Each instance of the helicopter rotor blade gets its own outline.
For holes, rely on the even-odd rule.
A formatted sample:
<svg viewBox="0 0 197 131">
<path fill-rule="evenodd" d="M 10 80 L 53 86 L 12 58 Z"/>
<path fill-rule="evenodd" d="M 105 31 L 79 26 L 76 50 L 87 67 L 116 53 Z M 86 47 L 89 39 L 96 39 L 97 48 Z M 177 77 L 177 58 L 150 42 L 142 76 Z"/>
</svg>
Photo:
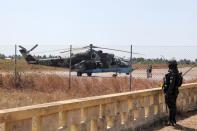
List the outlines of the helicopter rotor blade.
<svg viewBox="0 0 197 131">
<path fill-rule="evenodd" d="M 121 52 L 128 53 L 132 53 L 129 51 L 128 51 L 116 49 L 107 48 L 94 46 L 92 44 L 92 48 L 102 49 L 111 50 Z M 84 49 L 91 48 L 90 46 L 86 46 L 84 47 L 75 49 L 75 50 L 80 49 Z M 146 55 L 144 54 L 132 52 L 134 54 L 141 55 Z M 59 53 L 65 53 L 70 51 L 71 50 L 68 50 L 64 51 Z M 73 48 L 73 50 L 74 50 L 74 49 Z"/>
<path fill-rule="evenodd" d="M 87 48 L 90 48 L 90 46 L 84 46 L 86 47 L 81 47 L 85 49 Z"/>
<path fill-rule="evenodd" d="M 108 48 L 98 47 L 97 47 L 95 48 L 103 49 L 116 51 L 121 52 L 130 53 L 132 52 L 121 50 Z M 133 52 L 133 54 L 144 55 L 146 54 L 136 53 Z"/>
<path fill-rule="evenodd" d="M 81 50 L 88 48 L 86 47 L 87 48 L 81 47 L 83 48 L 73 48 L 72 51 Z M 70 52 L 70 50 L 66 50 L 61 52 L 59 53 L 65 53 Z"/>
<path fill-rule="evenodd" d="M 61 53 L 65 53 L 70 52 L 70 50 L 66 50 L 66 51 L 59 52 Z"/>
<path fill-rule="evenodd" d="M 81 48 L 88 49 L 86 48 L 91 48 L 89 44 L 88 46 L 85 46 Z M 99 48 L 97 47 L 93 45 L 92 44 L 92 48 Z"/>
</svg>

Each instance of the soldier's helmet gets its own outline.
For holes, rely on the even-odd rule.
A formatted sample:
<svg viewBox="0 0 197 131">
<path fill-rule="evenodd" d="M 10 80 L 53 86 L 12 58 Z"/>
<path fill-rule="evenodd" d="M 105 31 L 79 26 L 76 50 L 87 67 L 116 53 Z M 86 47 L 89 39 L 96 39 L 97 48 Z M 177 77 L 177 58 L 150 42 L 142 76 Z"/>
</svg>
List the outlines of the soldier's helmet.
<svg viewBox="0 0 197 131">
<path fill-rule="evenodd" d="M 169 69 L 177 69 L 177 61 L 175 60 L 170 60 L 169 62 L 168 60 L 168 65 Z"/>
</svg>

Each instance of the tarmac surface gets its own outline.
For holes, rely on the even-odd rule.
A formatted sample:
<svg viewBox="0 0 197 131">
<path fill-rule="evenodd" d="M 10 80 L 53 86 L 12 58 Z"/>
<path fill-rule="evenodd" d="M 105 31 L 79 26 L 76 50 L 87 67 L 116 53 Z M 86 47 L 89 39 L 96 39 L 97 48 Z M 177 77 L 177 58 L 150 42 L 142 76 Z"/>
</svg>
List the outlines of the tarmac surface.
<svg viewBox="0 0 197 131">
<path fill-rule="evenodd" d="M 168 69 L 153 69 L 152 72 L 152 78 L 149 79 L 154 80 L 163 80 L 164 75 L 167 73 L 168 73 Z M 145 69 L 137 69 L 132 72 L 132 77 L 137 78 L 143 79 L 147 79 L 147 74 Z M 195 67 L 184 76 L 184 80 L 188 80 L 197 79 L 197 67 Z M 46 72 L 46 71 L 44 72 L 38 72 L 36 73 L 45 74 L 52 74 L 64 76 L 69 76 L 69 72 L 67 71 L 63 72 L 61 71 L 57 71 L 53 72 L 55 71 L 49 72 L 51 71 Z M 113 74 L 116 74 L 114 73 L 93 73 L 92 76 L 95 77 L 112 77 Z M 179 68 L 179 72 L 182 72 L 183 74 L 191 67 L 187 67 L 183 68 Z M 72 72 L 71 74 L 74 78 L 77 75 L 76 72 Z M 124 76 L 128 76 L 129 78 L 129 75 L 123 74 L 119 74 L 117 75 L 121 77 Z M 85 74 L 83 74 L 83 76 L 88 76 Z"/>
<path fill-rule="evenodd" d="M 168 69 L 153 69 L 152 72 L 152 79 L 157 80 L 162 80 L 165 74 L 168 73 Z M 185 80 L 189 80 L 196 79 L 197 77 L 197 67 L 194 68 L 185 75 L 184 78 Z M 147 77 L 146 70 L 134 70 L 132 74 L 133 77 L 138 78 L 145 78 Z M 179 72 L 182 72 L 184 74 L 188 69 L 189 71 L 190 67 L 187 67 L 183 68 L 179 68 Z"/>
</svg>

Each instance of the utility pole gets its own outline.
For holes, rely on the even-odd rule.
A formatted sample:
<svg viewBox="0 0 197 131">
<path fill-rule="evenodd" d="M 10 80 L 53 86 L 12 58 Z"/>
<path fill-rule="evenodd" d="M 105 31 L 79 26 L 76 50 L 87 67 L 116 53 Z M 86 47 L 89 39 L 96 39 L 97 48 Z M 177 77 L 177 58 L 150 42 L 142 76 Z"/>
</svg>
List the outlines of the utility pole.
<svg viewBox="0 0 197 131">
<path fill-rule="evenodd" d="M 17 45 L 15 43 L 15 50 L 14 63 L 14 75 L 15 85 L 16 87 L 17 74 Z"/>
<path fill-rule="evenodd" d="M 70 45 L 70 55 L 69 68 L 69 90 L 71 87 L 71 65 L 72 63 L 71 64 L 72 60 L 71 62 L 72 58 L 71 60 L 72 52 L 72 45 Z"/>
<path fill-rule="evenodd" d="M 132 84 L 132 69 L 133 71 L 132 62 L 132 44 L 131 46 L 130 59 L 130 69 L 131 67 L 130 73 L 130 75 L 129 88 L 131 92 Z"/>
</svg>

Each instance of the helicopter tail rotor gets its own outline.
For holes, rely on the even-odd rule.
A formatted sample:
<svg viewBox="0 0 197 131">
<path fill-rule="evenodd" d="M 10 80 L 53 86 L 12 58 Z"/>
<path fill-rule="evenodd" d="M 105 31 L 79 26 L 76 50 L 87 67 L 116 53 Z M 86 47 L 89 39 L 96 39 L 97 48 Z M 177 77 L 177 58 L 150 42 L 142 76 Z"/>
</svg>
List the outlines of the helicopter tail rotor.
<svg viewBox="0 0 197 131">
<path fill-rule="evenodd" d="M 28 52 L 28 53 L 34 50 L 38 45 L 37 43 L 36 45 L 31 48 Z"/>
<path fill-rule="evenodd" d="M 29 50 L 27 50 L 27 49 L 20 45 L 19 46 L 20 50 L 19 50 L 22 55 L 26 60 L 29 64 L 33 64 L 36 63 L 36 59 L 30 54 L 29 53 L 35 49 L 38 45 L 37 44 L 34 46 Z"/>
</svg>

